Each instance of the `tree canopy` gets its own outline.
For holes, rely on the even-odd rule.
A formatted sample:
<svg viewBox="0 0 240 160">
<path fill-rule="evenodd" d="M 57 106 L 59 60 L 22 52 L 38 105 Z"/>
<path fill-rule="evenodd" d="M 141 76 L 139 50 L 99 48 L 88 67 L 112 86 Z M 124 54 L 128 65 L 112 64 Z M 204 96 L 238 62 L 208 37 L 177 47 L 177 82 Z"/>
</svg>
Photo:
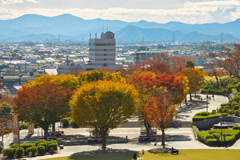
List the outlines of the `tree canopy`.
<svg viewBox="0 0 240 160">
<path fill-rule="evenodd" d="M 135 112 L 137 104 L 137 92 L 134 88 L 134 86 L 124 83 L 109 81 L 103 80 L 105 81 L 98 81 L 84 84 L 76 91 L 72 98 L 70 102 L 72 112 L 74 120 L 79 126 L 84 127 L 89 126 L 100 132 L 99 133 L 103 139 L 103 144 L 102 148 L 105 149 L 106 147 L 106 134 L 108 130 L 115 128 L 120 124 L 125 122 Z"/>
</svg>

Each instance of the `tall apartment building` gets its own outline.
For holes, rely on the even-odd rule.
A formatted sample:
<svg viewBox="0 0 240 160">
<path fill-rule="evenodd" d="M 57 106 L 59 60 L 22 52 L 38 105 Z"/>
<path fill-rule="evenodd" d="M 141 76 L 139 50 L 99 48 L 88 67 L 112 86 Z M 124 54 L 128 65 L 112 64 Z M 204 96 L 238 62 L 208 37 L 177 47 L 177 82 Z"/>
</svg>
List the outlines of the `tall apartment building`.
<svg viewBox="0 0 240 160">
<path fill-rule="evenodd" d="M 102 67 L 115 70 L 116 68 L 115 61 L 116 47 L 116 43 L 114 37 L 114 33 L 110 31 L 106 31 L 108 32 L 102 32 L 101 34 L 101 38 L 99 39 L 98 40 L 97 35 L 94 39 L 90 37 L 89 42 L 89 65 L 94 66 L 95 69 Z"/>
</svg>

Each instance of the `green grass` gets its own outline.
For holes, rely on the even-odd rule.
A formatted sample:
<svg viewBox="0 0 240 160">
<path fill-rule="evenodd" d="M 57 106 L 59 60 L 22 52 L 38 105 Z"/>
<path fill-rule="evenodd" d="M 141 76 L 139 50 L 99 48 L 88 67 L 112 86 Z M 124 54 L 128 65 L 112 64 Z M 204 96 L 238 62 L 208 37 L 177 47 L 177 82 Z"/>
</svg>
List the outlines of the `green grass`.
<svg viewBox="0 0 240 160">
<path fill-rule="evenodd" d="M 208 76 L 205 76 L 205 80 L 211 80 L 215 81 L 216 80 L 215 76 L 210 76 L 212 77 Z M 222 76 L 217 78 L 220 78 L 218 79 L 228 78 L 230 76 Z"/>
<path fill-rule="evenodd" d="M 225 149 L 209 149 L 207 150 L 181 150 L 179 151 L 179 155 L 173 155 L 169 153 L 162 153 L 162 151 L 156 150 L 154 150 L 147 152 L 143 155 L 139 151 L 138 154 L 138 158 L 142 157 L 143 159 L 144 160 L 158 160 L 156 159 L 163 160 L 161 159 L 168 160 L 239 160 L 240 150 L 236 150 L 232 149 L 231 150 Z M 133 160 L 133 153 L 135 152 L 127 152 L 107 153 L 99 153 L 92 155 L 85 155 L 77 156 L 63 157 L 47 159 L 45 160 Z"/>
</svg>

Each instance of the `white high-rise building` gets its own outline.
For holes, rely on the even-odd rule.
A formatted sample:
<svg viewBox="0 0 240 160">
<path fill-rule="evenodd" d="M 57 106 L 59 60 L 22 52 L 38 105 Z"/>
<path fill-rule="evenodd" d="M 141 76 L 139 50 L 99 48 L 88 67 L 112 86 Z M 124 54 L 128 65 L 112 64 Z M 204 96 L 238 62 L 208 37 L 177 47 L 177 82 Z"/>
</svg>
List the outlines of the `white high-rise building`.
<svg viewBox="0 0 240 160">
<path fill-rule="evenodd" d="M 89 42 L 89 61 L 90 65 L 93 65 L 95 69 L 102 67 L 115 70 L 116 68 L 115 62 L 116 46 L 116 42 L 114 38 L 114 33 L 110 31 L 106 31 L 108 32 L 103 32 L 101 33 L 101 37 L 102 38 L 98 39 L 96 34 L 96 36 L 94 39 L 90 37 Z"/>
</svg>

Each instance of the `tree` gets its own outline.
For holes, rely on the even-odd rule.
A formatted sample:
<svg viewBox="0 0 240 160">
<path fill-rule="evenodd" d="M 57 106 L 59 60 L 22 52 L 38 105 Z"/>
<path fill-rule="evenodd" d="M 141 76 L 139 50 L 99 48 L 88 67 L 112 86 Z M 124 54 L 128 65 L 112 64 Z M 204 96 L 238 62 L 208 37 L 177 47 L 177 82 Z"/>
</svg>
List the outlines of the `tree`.
<svg viewBox="0 0 240 160">
<path fill-rule="evenodd" d="M 191 61 L 187 61 L 186 63 L 186 67 L 189 68 L 195 68 L 195 64 Z"/>
<path fill-rule="evenodd" d="M 149 130 L 151 127 L 146 119 L 146 114 L 144 108 L 148 103 L 149 98 L 153 96 L 153 91 L 160 88 L 164 87 L 168 90 L 168 94 L 171 94 L 172 98 L 172 103 L 174 104 L 178 104 L 182 102 L 185 98 L 188 92 L 187 82 L 187 78 L 181 74 L 179 73 L 175 75 L 163 75 L 157 76 L 153 73 L 149 72 L 143 72 L 142 75 L 135 75 L 129 78 L 128 81 L 135 86 L 135 87 L 139 94 L 139 101 L 140 101 L 138 109 L 138 115 L 140 120 L 143 120 L 147 133 L 148 136 L 149 134 Z"/>
<path fill-rule="evenodd" d="M 71 108 L 73 114 L 73 118 L 78 125 L 82 127 L 88 127 L 86 126 L 94 127 L 95 131 L 99 131 L 99 133 L 103 139 L 102 147 L 105 151 L 106 147 L 106 134 L 109 129 L 114 129 L 120 124 L 126 122 L 136 110 L 137 96 L 137 92 L 132 85 L 124 83 L 109 81 L 103 80 L 105 81 L 100 81 L 88 83 L 83 84 L 75 93 L 72 98 L 70 102 Z"/>
<path fill-rule="evenodd" d="M 229 76 L 233 76 L 239 78 L 240 78 L 240 73 L 239 75 L 240 69 L 240 44 L 235 44 L 236 48 L 236 50 L 232 53 L 230 49 L 227 49 L 219 54 L 219 58 L 216 58 L 219 68 L 223 68 L 231 75 Z"/>
<path fill-rule="evenodd" d="M 17 113 L 20 113 L 19 117 L 23 120 L 32 121 L 42 127 L 44 131 L 44 137 L 47 138 L 48 129 L 50 124 L 55 124 L 55 122 L 59 121 L 62 117 L 70 112 L 70 107 L 68 106 L 68 102 L 71 96 L 72 96 L 72 92 L 70 88 L 68 87 L 63 86 L 59 86 L 56 84 L 41 84 L 36 86 L 30 87 L 28 86 L 24 86 L 18 91 L 16 99 L 15 97 L 16 106 L 13 110 Z"/>
<path fill-rule="evenodd" d="M 144 107 L 144 109 L 146 113 L 146 119 L 151 125 L 156 127 L 160 130 L 162 131 L 162 145 L 165 150 L 165 131 L 170 125 L 172 121 L 175 114 L 176 114 L 175 111 L 177 107 L 176 105 L 173 105 L 173 100 L 171 95 L 172 94 L 168 92 L 166 88 L 161 88 L 159 89 L 155 89 L 152 97 L 150 99 L 149 97 L 148 105 Z"/>
<path fill-rule="evenodd" d="M 205 79 L 205 73 L 202 69 L 194 68 L 185 68 L 185 69 L 182 73 L 187 77 L 189 82 L 188 85 L 189 89 L 190 99 L 192 101 L 191 93 L 200 90 L 203 86 L 205 82 L 204 83 Z"/>
<path fill-rule="evenodd" d="M 2 145 L 4 149 L 4 135 L 8 134 L 9 132 L 10 134 L 11 128 L 10 130 L 11 115 L 12 117 L 11 112 L 11 105 L 7 103 L 3 102 L 5 103 L 1 103 L 0 106 L 0 135 L 2 138 Z"/>
<path fill-rule="evenodd" d="M 86 83 L 94 82 L 100 80 L 105 80 L 118 82 L 125 83 L 126 81 L 122 76 L 121 78 L 120 72 L 111 73 L 103 70 L 99 71 L 94 71 L 96 70 L 89 72 L 84 72 L 79 74 L 78 78 L 78 82 L 79 86 L 80 86 Z"/>
</svg>

